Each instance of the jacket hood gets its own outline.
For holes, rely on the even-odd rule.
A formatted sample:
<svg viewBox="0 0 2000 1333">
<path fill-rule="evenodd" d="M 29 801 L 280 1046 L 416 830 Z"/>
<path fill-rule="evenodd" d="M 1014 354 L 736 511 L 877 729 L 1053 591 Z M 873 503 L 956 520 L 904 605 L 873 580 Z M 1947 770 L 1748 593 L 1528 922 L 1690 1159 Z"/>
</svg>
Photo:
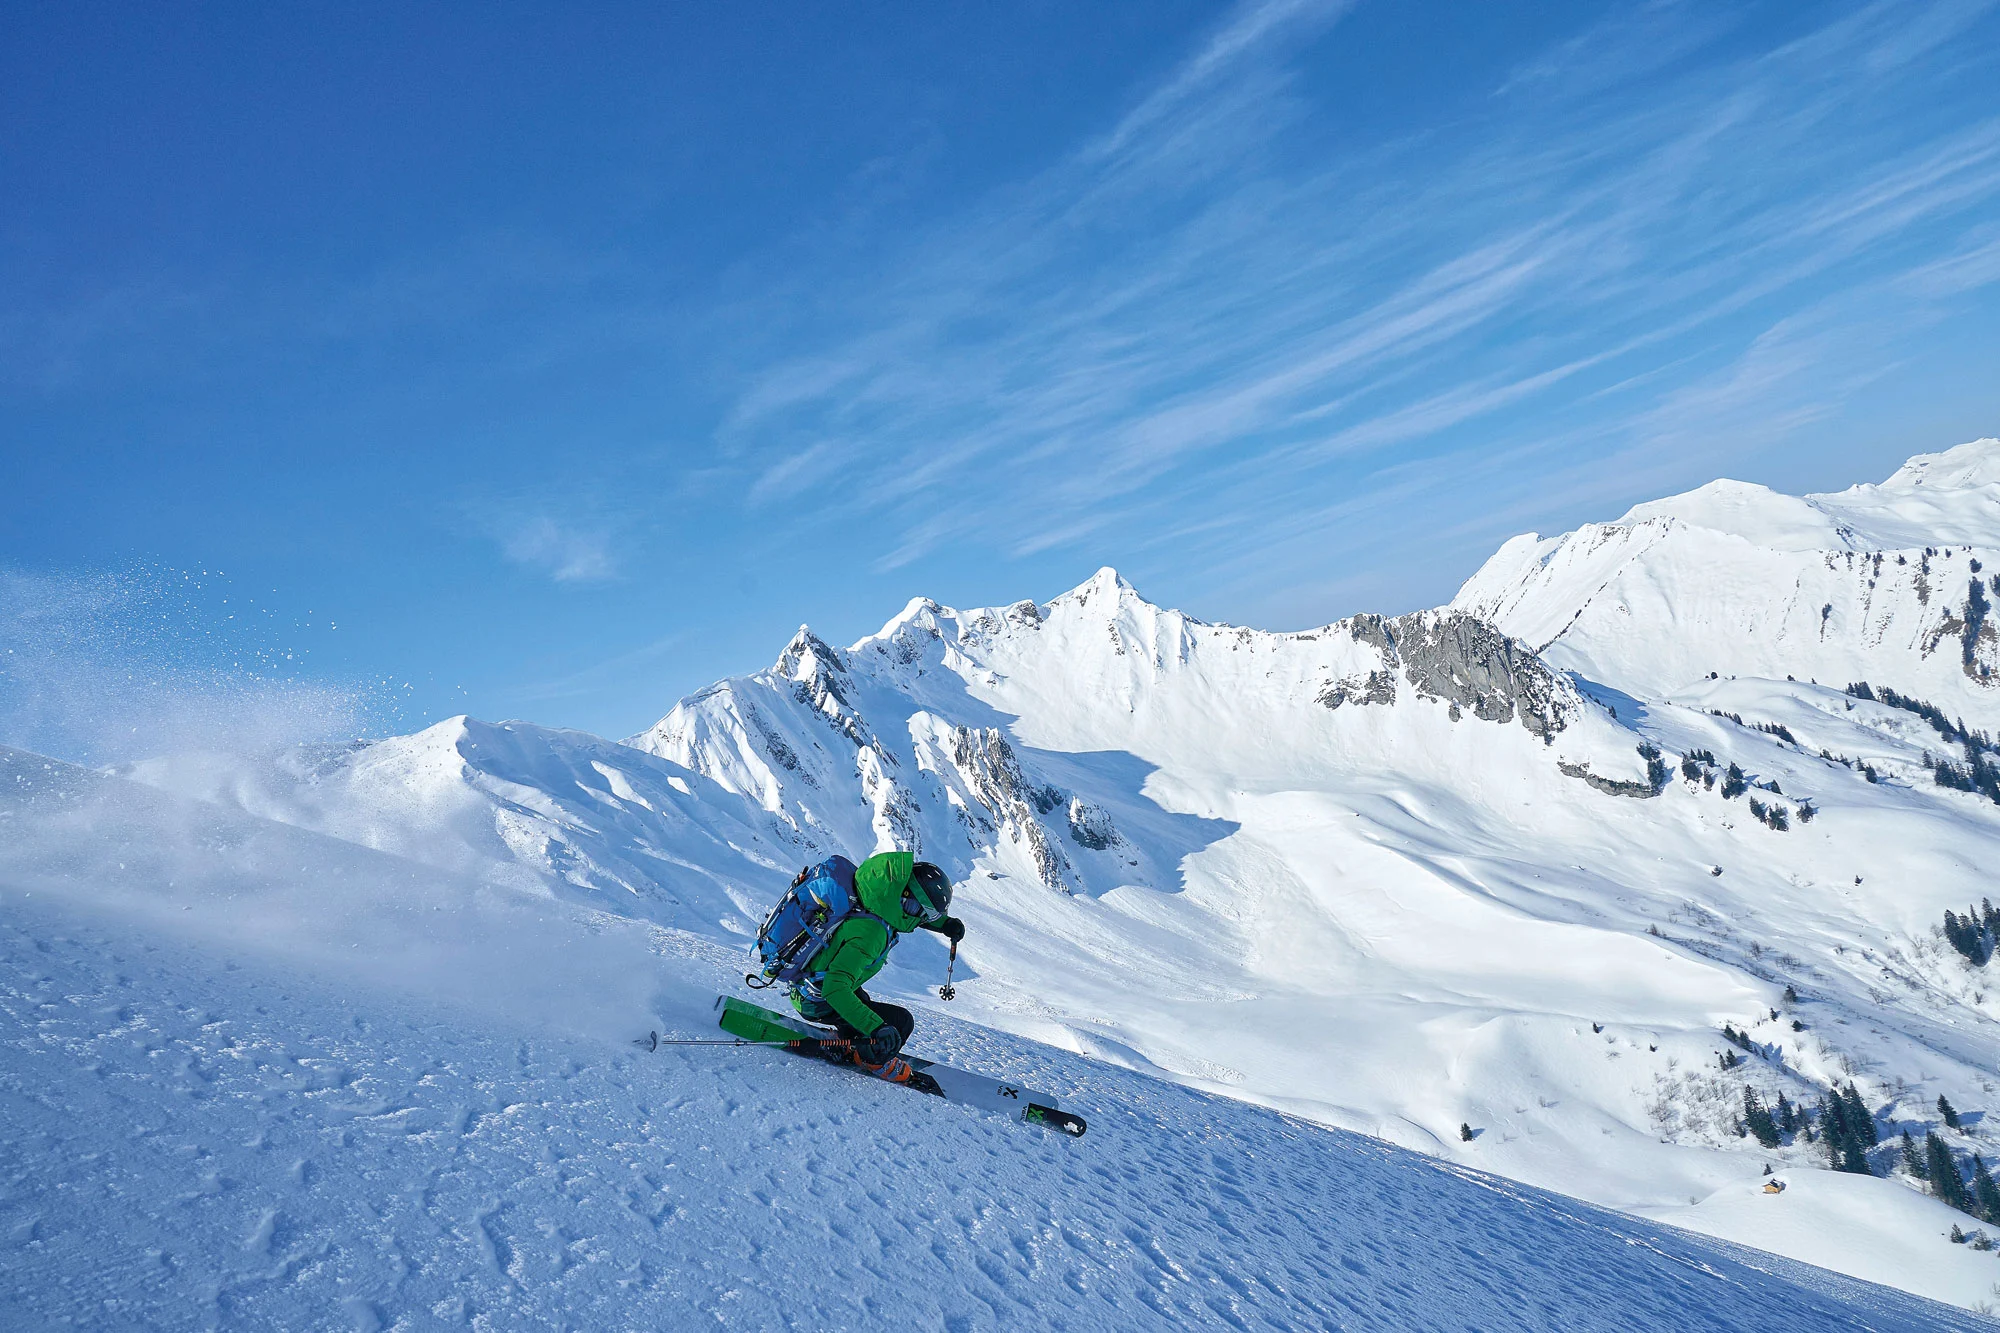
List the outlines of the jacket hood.
<svg viewBox="0 0 2000 1333">
<path fill-rule="evenodd" d="M 906 933 L 917 928 L 920 919 L 905 911 L 902 904 L 903 894 L 912 877 L 915 856 L 911 852 L 897 851 L 873 855 L 858 867 L 855 874 L 855 887 L 863 910 L 880 918 L 899 933 Z"/>
</svg>

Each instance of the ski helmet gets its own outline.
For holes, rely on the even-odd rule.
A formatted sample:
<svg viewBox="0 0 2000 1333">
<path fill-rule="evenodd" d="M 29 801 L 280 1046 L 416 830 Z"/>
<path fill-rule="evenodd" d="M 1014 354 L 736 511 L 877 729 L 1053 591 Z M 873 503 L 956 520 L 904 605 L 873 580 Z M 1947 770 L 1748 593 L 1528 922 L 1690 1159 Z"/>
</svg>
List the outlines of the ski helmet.
<svg viewBox="0 0 2000 1333">
<path fill-rule="evenodd" d="M 907 913 L 925 922 L 935 922 L 947 915 L 952 897 L 952 883 L 943 871 L 933 863 L 919 861 L 914 864 L 910 882 L 904 893 L 902 906 Z"/>
</svg>

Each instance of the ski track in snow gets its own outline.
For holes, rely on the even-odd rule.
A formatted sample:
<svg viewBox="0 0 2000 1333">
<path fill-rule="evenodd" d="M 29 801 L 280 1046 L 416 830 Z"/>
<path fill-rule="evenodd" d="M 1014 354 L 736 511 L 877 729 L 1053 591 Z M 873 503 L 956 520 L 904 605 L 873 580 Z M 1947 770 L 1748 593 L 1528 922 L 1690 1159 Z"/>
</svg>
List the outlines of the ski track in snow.
<svg viewBox="0 0 2000 1333">
<path fill-rule="evenodd" d="M 1093 1121 L 1078 1142 L 774 1052 L 714 1047 L 632 1051 L 615 1038 L 523 1031 L 385 991 L 363 991 L 8 892 L 0 933 L 0 1104 L 9 1144 L 0 1178 L 0 1313 L 7 1328 L 423 1328 L 1036 1329 L 1691 1329 L 1991 1327 L 1975 1316 L 1423 1158 L 1378 1142 L 1151 1080 L 927 1013 L 914 1049 L 1050 1089 Z M 682 1002 L 653 1017 L 684 1033 L 706 1034 L 708 1017 Z M 722 969 L 693 959 L 660 959 L 686 983 Z"/>
</svg>

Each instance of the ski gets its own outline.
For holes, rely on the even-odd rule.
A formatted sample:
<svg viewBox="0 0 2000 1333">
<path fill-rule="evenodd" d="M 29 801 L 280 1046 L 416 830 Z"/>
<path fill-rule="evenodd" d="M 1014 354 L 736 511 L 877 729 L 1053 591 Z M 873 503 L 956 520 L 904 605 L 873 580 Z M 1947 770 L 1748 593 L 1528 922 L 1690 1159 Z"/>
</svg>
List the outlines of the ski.
<svg viewBox="0 0 2000 1333">
<path fill-rule="evenodd" d="M 1056 1098 L 1020 1086 L 917 1057 L 897 1056 L 876 1072 L 856 1062 L 850 1043 L 791 1015 L 775 1012 L 730 996 L 718 996 L 715 1006 L 720 1028 L 734 1039 L 719 1044 L 769 1045 L 799 1055 L 824 1059 L 840 1067 L 944 1099 L 1000 1112 L 1012 1118 L 1079 1137 L 1088 1129 L 1084 1118 L 1059 1108 Z M 655 1032 L 637 1043 L 651 1050 L 666 1043 Z"/>
</svg>

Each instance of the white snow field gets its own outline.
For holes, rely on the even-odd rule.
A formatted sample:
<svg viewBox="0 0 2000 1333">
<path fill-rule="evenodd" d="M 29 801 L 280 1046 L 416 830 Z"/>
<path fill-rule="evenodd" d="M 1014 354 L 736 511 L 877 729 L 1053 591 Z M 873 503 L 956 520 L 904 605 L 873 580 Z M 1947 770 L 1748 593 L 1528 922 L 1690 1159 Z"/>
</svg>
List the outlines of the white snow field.
<svg viewBox="0 0 2000 1333">
<path fill-rule="evenodd" d="M 1942 917 L 1993 895 L 2000 804 L 1933 780 L 1930 760 L 1964 751 L 1912 711 L 1844 692 L 1850 680 L 1933 703 L 1971 729 L 2000 730 L 2000 440 L 1913 460 L 1887 483 L 1804 500 L 1721 482 L 1613 523 L 1508 543 L 1447 608 L 1282 634 L 1206 623 L 1147 602 L 1113 571 L 1048 602 L 956 611 L 918 598 L 878 633 L 839 650 L 803 629 L 767 671 L 719 682 L 625 743 L 537 726 L 455 718 L 416 735 L 264 761 L 170 754 L 125 769 L 118 810 L 151 791 L 178 804 L 146 819 L 108 813 L 95 799 L 37 816 L 68 835 L 9 839 L 0 817 L 9 922 L 52 911 L 49 894 L 117 940 L 242 950 L 240 972 L 198 968 L 134 993 L 241 1023 L 234 1002 L 183 997 L 250 985 L 260 957 L 295 972 L 347 1070 L 383 1072 L 380 1097 L 326 1090 L 326 1105 L 381 1105 L 389 1122 L 430 1068 L 412 1047 L 369 1042 L 327 994 L 349 991 L 377 1035 L 450 1023 L 469 1053 L 438 1087 L 487 1081 L 530 1108 L 572 1101 L 533 1081 L 573 1061 L 613 1122 L 652 1086 L 641 1071 L 738 1070 L 763 1056 L 694 1049 L 643 1064 L 620 1045 L 640 1028 L 705 1029 L 714 992 L 793 870 L 896 845 L 940 862 L 967 923 L 955 1001 L 928 995 L 945 976 L 944 948 L 928 935 L 899 947 L 877 993 L 928 1008 L 915 1049 L 1032 1079 L 1045 1076 L 1093 1129 L 1071 1146 L 1176 1184 L 1118 1196 L 1131 1217 L 1197 1216 L 1177 1211 L 1220 1187 L 1176 1127 L 1134 1147 L 1150 1117 L 1252 1136 L 1266 1161 L 1300 1159 L 1327 1178 L 1240 1182 L 1261 1221 L 1319 1236 L 1320 1303 L 1292 1308 L 1237 1265 L 1282 1261 L 1190 1220 L 1199 1253 L 1169 1252 L 1191 1283 L 1250 1284 L 1233 1299 L 1299 1327 L 1369 1325 L 1335 1298 L 1343 1248 L 1398 1225 L 1356 1211 L 1340 1182 L 1367 1167 L 1397 1192 L 1480 1183 L 1464 1197 L 1542 1201 L 1488 1173 L 1969 1308 L 2000 1303 L 2000 1251 L 1947 1240 L 1953 1226 L 1986 1235 L 1901 1168 L 1900 1133 L 1999 1159 L 2000 979 L 1945 942 Z M 1741 1132 L 1746 1090 L 1809 1107 L 1849 1085 L 1874 1117 L 1871 1177 L 1831 1169 L 1803 1132 L 1767 1149 Z M 1460 1295 L 1382 1326 L 1644 1327 L 1653 1307 L 1616 1316 Z M 1493 1241 L 1468 1201 L 1425 1212 L 1403 1244 L 1435 1258 L 1438 1284 L 1487 1280 Z M 863 1116 L 870 1096 L 903 1135 L 962 1124 L 963 1111 L 842 1085 L 837 1071 L 773 1068 L 781 1084 L 839 1093 L 828 1114 Z M 973 1323 L 1157 1321 L 1133 1288 L 1094 1268 L 1092 1292 L 1121 1292 L 1116 1313 L 1052 1288 L 1034 1316 L 968 1306 Z M 1023 1198 L 1076 1162 L 1020 1126 L 991 1126 L 994 1169 L 1029 1181 Z M 701 1116 L 772 1137 L 820 1093 L 733 1093 L 734 1114 Z M 769 1188 L 769 1213 L 829 1237 L 836 1211 Z M 524 1187 L 501 1157 L 468 1218 Z M 294 1019 L 280 1005 L 255 1021 L 268 1042 Z M 178 1196 L 134 1185 L 135 1217 Z M 910 1285 L 945 1303 L 953 1290 L 932 1269 Z M 840 1306 L 796 1326 L 866 1325 Z M 945 1190 L 945 1176 L 910 1175 L 910 1194 Z M 1421 1301 L 1431 1261 L 1398 1278 Z M 16 1194 L 47 1192 L 28 1157 Z"/>
<path fill-rule="evenodd" d="M 1079 1141 L 767 1050 L 693 1047 L 640 1052 L 624 1040 L 636 1022 L 703 1033 L 710 989 L 727 983 L 735 956 L 685 932 L 432 869 L 401 858 L 9 751 L 0 752 L 0 1118 L 0 1319 L 8 1329 L 883 1329 L 1876 1329 L 1989 1327 L 1976 1315 L 1530 1189 L 1475 1171 L 927 1013 L 923 1049 L 1053 1091 L 1093 1118 Z"/>
</svg>

